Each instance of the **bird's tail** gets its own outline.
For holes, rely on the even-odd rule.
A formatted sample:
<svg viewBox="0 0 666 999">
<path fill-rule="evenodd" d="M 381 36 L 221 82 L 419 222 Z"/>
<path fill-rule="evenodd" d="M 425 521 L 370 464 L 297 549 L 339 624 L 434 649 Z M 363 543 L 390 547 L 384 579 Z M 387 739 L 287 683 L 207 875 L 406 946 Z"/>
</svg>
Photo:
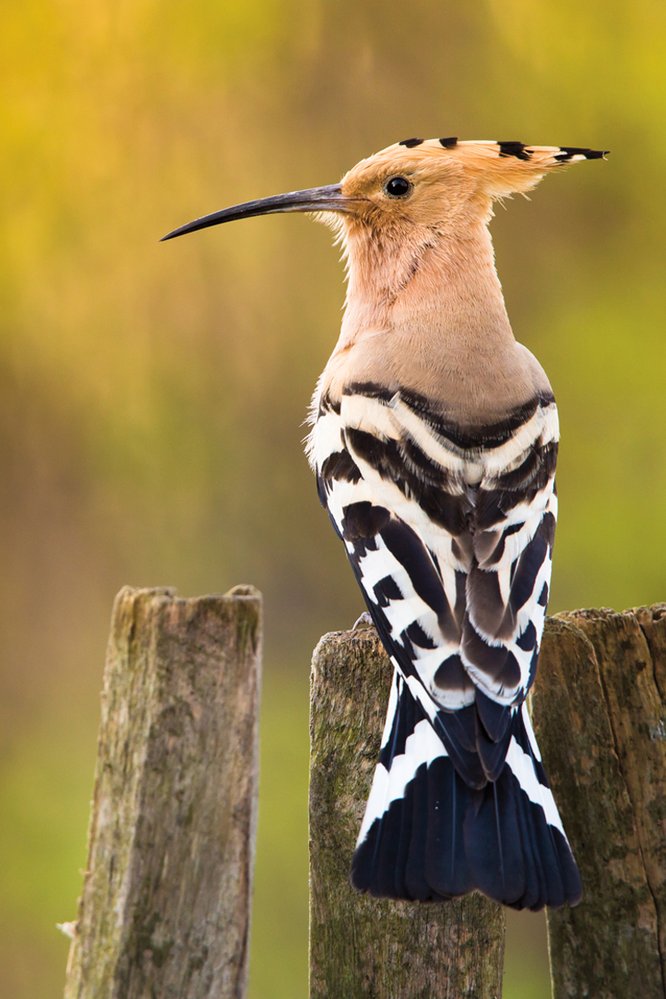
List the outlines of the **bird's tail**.
<svg viewBox="0 0 666 999">
<path fill-rule="evenodd" d="M 544 772 L 525 707 L 515 715 L 506 763 L 498 779 L 478 790 L 468 787 L 456 772 L 439 737 L 400 676 L 395 674 L 381 752 L 352 864 L 352 882 L 356 888 L 376 896 L 427 901 L 449 899 L 477 889 L 501 903 L 518 909 L 577 904 L 581 895 L 580 877 Z"/>
</svg>

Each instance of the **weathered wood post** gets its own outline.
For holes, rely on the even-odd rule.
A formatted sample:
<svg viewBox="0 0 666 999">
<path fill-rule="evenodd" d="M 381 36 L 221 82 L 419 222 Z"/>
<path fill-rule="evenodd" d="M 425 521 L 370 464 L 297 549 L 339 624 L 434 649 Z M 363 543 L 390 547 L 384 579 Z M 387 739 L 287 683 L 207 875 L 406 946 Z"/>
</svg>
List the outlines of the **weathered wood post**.
<svg viewBox="0 0 666 999">
<path fill-rule="evenodd" d="M 349 881 L 350 862 L 379 750 L 389 690 L 392 668 L 373 628 L 325 635 L 314 652 L 311 685 L 310 880 L 310 999 L 473 999 L 494 999 L 501 996 L 505 917 L 500 906 L 477 894 L 447 904 L 423 904 L 372 899 L 353 890 Z"/>
<path fill-rule="evenodd" d="M 67 999 L 240 999 L 245 995 L 257 796 L 257 739 L 261 633 L 261 596 L 252 587 L 237 587 L 225 595 L 181 600 L 169 589 L 123 589 L 116 599 L 106 663 L 87 868 L 69 957 L 65 995 Z"/>
<path fill-rule="evenodd" d="M 554 999 L 623 999 L 634 995 L 646 999 L 661 999 L 666 993 L 666 726 L 664 703 L 666 691 L 666 603 L 619 614 L 606 610 L 585 610 L 562 614 L 547 622 L 533 705 L 535 725 L 559 807 L 581 869 L 585 895 L 579 907 L 547 913 Z"/>
</svg>

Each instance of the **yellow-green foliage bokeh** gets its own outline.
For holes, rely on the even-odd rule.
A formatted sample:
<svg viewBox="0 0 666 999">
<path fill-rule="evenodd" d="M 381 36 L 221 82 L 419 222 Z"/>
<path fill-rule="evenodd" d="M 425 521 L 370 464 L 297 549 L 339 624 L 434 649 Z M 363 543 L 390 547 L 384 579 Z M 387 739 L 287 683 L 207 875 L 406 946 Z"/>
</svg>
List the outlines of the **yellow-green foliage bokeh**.
<svg viewBox="0 0 666 999">
<path fill-rule="evenodd" d="M 500 272 L 516 334 L 536 352 L 550 374 L 561 408 L 560 519 L 551 610 L 592 604 L 620 607 L 666 598 L 664 264 L 666 136 L 664 54 L 666 9 L 660 1 L 484 0 L 474 4 L 249 0 L 244 3 L 71 0 L 28 0 L 3 10 L 0 292 L 0 542 L 2 554 L 0 700 L 0 994 L 20 999 L 60 995 L 67 947 L 53 924 L 73 917 L 83 864 L 102 663 L 111 600 L 121 584 L 171 584 L 192 595 L 253 581 L 267 600 L 260 823 L 251 989 L 252 999 L 295 999 L 306 994 L 306 885 L 307 676 L 310 650 L 322 631 L 350 624 L 361 607 L 352 578 L 317 501 L 300 445 L 310 391 L 337 335 L 343 278 L 327 233 L 299 216 L 261 219 L 160 246 L 158 237 L 182 221 L 237 201 L 336 180 L 357 159 L 406 135 L 457 135 L 610 148 L 609 161 L 580 164 L 499 213 L 493 225 Z M 525 949 L 543 947 L 540 920 L 528 916 L 514 925 L 506 999 L 536 999 L 546 993 L 542 955 L 528 961 Z"/>
</svg>

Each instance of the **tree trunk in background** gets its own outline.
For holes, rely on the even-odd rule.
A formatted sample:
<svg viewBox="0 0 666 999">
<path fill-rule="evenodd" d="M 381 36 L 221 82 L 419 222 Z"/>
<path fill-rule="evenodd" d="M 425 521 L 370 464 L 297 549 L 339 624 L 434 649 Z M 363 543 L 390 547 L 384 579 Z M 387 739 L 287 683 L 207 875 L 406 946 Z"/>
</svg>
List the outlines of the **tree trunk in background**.
<svg viewBox="0 0 666 999">
<path fill-rule="evenodd" d="M 315 650 L 312 667 L 311 696 L 310 873 L 310 999 L 464 999 L 494 999 L 501 996 L 505 917 L 500 906 L 477 894 L 444 904 L 427 904 L 375 899 L 353 890 L 349 878 L 351 859 L 377 759 L 393 669 L 373 628 L 325 635 Z"/>
<path fill-rule="evenodd" d="M 116 598 L 106 664 L 87 869 L 68 965 L 65 999 L 241 999 L 245 991 L 257 797 L 257 741 L 261 632 L 261 597 L 252 587 L 237 587 L 225 595 L 185 600 L 166 589 L 140 590 L 124 588 Z"/>
<path fill-rule="evenodd" d="M 663 968 L 666 951 L 666 725 L 664 719 L 664 697 L 666 690 L 666 603 L 619 614 L 604 609 L 564 613 L 547 622 L 533 702 L 535 727 L 567 832 L 581 869 L 584 895 L 579 907 L 547 913 L 554 999 L 577 999 L 584 996 L 607 999 L 639 996 L 643 999 L 661 999 L 666 993 Z"/>
</svg>

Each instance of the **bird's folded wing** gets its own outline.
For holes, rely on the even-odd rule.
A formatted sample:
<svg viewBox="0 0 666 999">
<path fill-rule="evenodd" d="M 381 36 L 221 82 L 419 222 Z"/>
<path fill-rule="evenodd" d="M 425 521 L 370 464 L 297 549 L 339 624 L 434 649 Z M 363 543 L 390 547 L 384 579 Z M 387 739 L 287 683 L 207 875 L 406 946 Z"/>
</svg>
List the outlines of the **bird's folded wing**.
<svg viewBox="0 0 666 999">
<path fill-rule="evenodd" d="M 385 399 L 376 389 L 351 390 L 337 407 L 323 407 L 311 445 L 317 467 L 320 495 L 343 542 L 382 641 L 409 688 L 442 739 L 459 773 L 472 786 L 481 786 L 500 772 L 507 752 L 511 720 L 533 681 L 547 598 L 555 514 L 554 473 L 556 443 L 542 405 L 537 401 L 499 434 L 488 433 L 477 482 L 467 451 L 449 440 L 421 404 L 394 394 Z"/>
</svg>

